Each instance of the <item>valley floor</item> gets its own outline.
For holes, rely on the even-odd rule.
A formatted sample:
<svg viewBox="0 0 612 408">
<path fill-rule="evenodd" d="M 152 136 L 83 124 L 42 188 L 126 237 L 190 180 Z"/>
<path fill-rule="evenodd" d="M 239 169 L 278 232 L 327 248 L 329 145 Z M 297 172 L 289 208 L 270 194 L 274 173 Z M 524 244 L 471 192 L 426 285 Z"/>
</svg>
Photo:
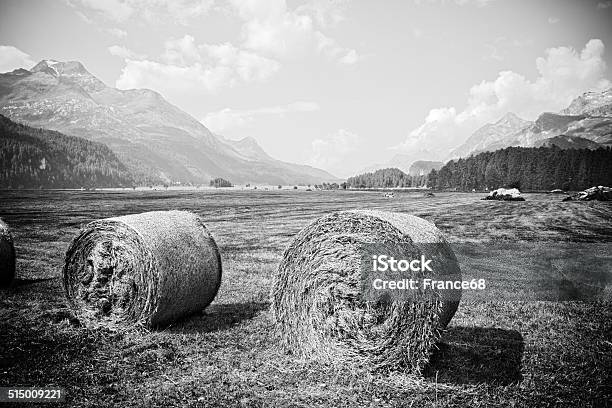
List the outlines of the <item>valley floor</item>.
<svg viewBox="0 0 612 408">
<path fill-rule="evenodd" d="M 593 301 L 544 301 L 536 293 L 521 298 L 521 288 L 546 267 L 537 262 L 542 256 L 565 257 L 587 266 L 585 274 L 598 273 L 608 280 L 612 258 L 612 202 L 561 202 L 559 195 L 525 194 L 526 202 L 501 202 L 479 201 L 483 194 L 439 193 L 426 199 L 422 193 L 398 192 L 393 199 L 384 198 L 382 192 L 327 191 L 206 191 L 98 191 L 0 192 L 0 216 L 13 228 L 18 256 L 18 285 L 0 292 L 0 386 L 65 386 L 70 406 L 297 406 L 301 407 L 380 406 L 559 407 L 605 406 L 612 398 L 612 342 L 612 301 L 609 297 Z M 268 310 L 268 293 L 271 279 L 288 243 L 302 227 L 324 213 L 351 208 L 381 209 L 411 213 L 435 222 L 452 243 L 464 274 L 471 276 L 482 274 L 499 279 L 496 295 L 485 299 L 465 298 L 421 378 L 400 373 L 378 374 L 343 366 L 325 366 L 282 353 Z M 189 210 L 201 215 L 220 246 L 225 276 L 218 296 L 204 313 L 184 319 L 165 329 L 148 332 L 89 331 L 79 326 L 67 309 L 60 277 L 65 249 L 81 225 L 95 219 L 167 208 Z"/>
</svg>

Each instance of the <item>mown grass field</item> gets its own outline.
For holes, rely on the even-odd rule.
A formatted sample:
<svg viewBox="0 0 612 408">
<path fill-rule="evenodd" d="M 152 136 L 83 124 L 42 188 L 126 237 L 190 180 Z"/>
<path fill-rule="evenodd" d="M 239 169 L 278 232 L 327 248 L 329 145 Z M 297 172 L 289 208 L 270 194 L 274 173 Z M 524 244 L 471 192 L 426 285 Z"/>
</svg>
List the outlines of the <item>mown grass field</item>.
<svg viewBox="0 0 612 408">
<path fill-rule="evenodd" d="M 576 407 L 609 405 L 612 398 L 612 306 L 608 291 L 597 301 L 540 301 L 537 295 L 521 297 L 532 276 L 546 269 L 538 263 L 542 253 L 564 254 L 574 262 L 583 263 L 586 275 L 597 265 L 598 282 L 609 282 L 612 253 L 612 203 L 562 203 L 558 195 L 526 194 L 527 201 L 512 203 L 479 201 L 481 194 L 441 193 L 426 199 L 419 193 L 398 193 L 395 199 L 385 199 L 380 192 L 208 191 L 181 192 L 0 192 L 0 216 L 13 228 L 18 256 L 18 282 L 14 288 L 0 291 L 0 386 L 65 386 L 70 406 L 287 406 L 312 407 L 365 406 Z M 287 244 L 302 227 L 324 213 L 349 208 L 382 209 L 412 213 L 434 222 L 453 244 L 463 272 L 470 276 L 497 274 L 505 282 L 496 288 L 500 296 L 464 300 L 421 378 L 397 372 L 383 374 L 354 369 L 350 365 L 326 366 L 283 353 L 268 312 L 268 296 L 271 278 Z M 149 333 L 90 331 L 79 326 L 66 306 L 60 276 L 64 253 L 70 240 L 82 224 L 100 218 L 163 209 L 185 209 L 202 215 L 221 249 L 225 276 L 218 297 L 205 312 Z M 503 297 L 518 292 L 513 301 Z"/>
</svg>

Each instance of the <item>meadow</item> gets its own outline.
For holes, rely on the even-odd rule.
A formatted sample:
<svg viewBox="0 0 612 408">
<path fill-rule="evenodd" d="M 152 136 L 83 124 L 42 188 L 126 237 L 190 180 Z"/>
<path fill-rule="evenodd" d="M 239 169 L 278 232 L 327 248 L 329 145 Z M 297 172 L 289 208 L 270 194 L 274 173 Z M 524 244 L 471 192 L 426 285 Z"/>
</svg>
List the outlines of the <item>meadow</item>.
<svg viewBox="0 0 612 408">
<path fill-rule="evenodd" d="M 612 399 L 612 301 L 609 289 L 612 282 L 612 202 L 562 202 L 559 195 L 525 194 L 526 202 L 502 202 L 480 201 L 481 193 L 438 193 L 429 198 L 418 192 L 401 192 L 389 200 L 380 192 L 334 191 L 218 191 L 0 191 L 0 215 L 13 229 L 18 257 L 16 286 L 0 292 L 0 386 L 64 386 L 70 406 L 288 406 L 297 407 L 396 406 L 433 407 L 440 406 L 507 407 L 607 406 Z M 432 221 L 448 236 L 465 276 L 485 276 L 498 283 L 484 298 L 465 297 L 421 377 L 400 372 L 378 373 L 343 365 L 323 365 L 284 353 L 268 311 L 270 282 L 286 246 L 300 229 L 319 216 L 336 210 L 363 208 L 406 212 Z M 171 209 L 190 210 L 202 216 L 221 249 L 224 276 L 221 288 L 214 302 L 203 312 L 154 331 L 92 331 L 80 326 L 67 308 L 60 276 L 64 254 L 70 241 L 82 225 L 95 219 L 147 211 Z M 549 278 L 554 271 L 573 285 L 568 295 L 556 280 L 551 287 L 533 282 L 552 282 Z M 583 292 L 576 282 L 593 282 L 597 290 Z"/>
</svg>

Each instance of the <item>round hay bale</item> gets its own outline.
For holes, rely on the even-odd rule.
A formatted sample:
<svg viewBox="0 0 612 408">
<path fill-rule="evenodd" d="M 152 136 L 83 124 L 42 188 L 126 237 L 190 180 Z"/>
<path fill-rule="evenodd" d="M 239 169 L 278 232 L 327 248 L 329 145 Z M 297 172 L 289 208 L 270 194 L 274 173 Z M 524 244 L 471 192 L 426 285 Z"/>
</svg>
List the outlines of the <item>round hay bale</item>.
<svg viewBox="0 0 612 408">
<path fill-rule="evenodd" d="M 66 294 L 78 318 L 87 325 L 112 327 L 137 324 L 150 327 L 168 324 L 183 316 L 200 311 L 212 302 L 220 286 L 222 269 L 218 247 L 202 221 L 196 214 L 182 211 L 156 211 L 94 221 L 85 226 L 72 241 L 66 254 L 63 276 Z"/>
<path fill-rule="evenodd" d="M 0 287 L 9 287 L 15 276 L 16 255 L 12 237 L 9 227 L 4 221 L 0 219 Z"/>
<path fill-rule="evenodd" d="M 284 254 L 273 283 L 271 311 L 279 329 L 285 349 L 302 356 L 330 362 L 339 361 L 343 363 L 350 361 L 364 367 L 375 369 L 399 369 L 418 373 L 428 360 L 430 352 L 440 335 L 439 329 L 447 325 L 457 309 L 461 292 L 455 293 L 452 301 L 445 300 L 435 291 L 418 291 L 410 301 L 382 296 L 375 300 L 363 297 L 363 263 L 372 257 L 364 252 L 374 244 L 380 243 L 398 249 L 405 260 L 427 251 L 433 260 L 435 276 L 446 275 L 460 276 L 460 270 L 453 252 L 439 230 L 431 223 L 417 217 L 399 213 L 355 210 L 332 213 L 317 220 L 299 232 Z"/>
</svg>

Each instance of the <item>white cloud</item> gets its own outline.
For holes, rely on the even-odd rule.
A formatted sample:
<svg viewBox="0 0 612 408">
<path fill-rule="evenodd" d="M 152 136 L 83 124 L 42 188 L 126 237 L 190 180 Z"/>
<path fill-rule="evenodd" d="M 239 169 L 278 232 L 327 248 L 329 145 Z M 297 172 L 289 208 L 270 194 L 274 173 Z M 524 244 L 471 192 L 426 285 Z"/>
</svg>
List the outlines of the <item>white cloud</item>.
<svg viewBox="0 0 612 408">
<path fill-rule="evenodd" d="M 194 37 L 187 35 L 180 39 L 172 39 L 165 42 L 165 50 L 161 57 L 161 61 L 148 60 L 143 58 L 138 58 L 128 50 L 114 48 L 115 55 L 124 54 L 126 65 L 116 83 L 116 87 L 124 89 L 135 88 L 151 88 L 167 96 L 172 95 L 179 96 L 181 92 L 198 93 L 213 93 L 222 88 L 235 86 L 239 83 L 256 82 L 265 81 L 281 68 L 278 62 L 251 52 L 239 49 L 228 43 L 213 45 L 204 44 L 196 45 Z"/>
<path fill-rule="evenodd" d="M 319 52 L 341 63 L 351 65 L 363 59 L 363 56 L 359 55 L 356 50 L 342 47 L 338 45 L 336 41 L 320 32 L 314 33 L 316 41 L 316 47 Z"/>
<path fill-rule="evenodd" d="M 276 61 L 259 55 L 252 52 L 241 50 L 228 43 L 213 45 L 203 45 L 202 47 L 208 54 L 219 65 L 233 67 L 240 78 L 245 82 L 256 81 L 265 81 L 280 69 L 280 64 Z"/>
<path fill-rule="evenodd" d="M 612 1 L 605 1 L 603 2 L 599 2 L 597 5 L 597 9 L 606 9 L 612 7 Z"/>
<path fill-rule="evenodd" d="M 102 27 L 96 23 L 93 19 L 89 17 L 79 10 L 74 13 L 85 23 L 93 26 L 99 31 L 117 38 L 124 38 L 128 36 L 126 31 L 116 27 L 106 28 Z M 73 3 L 68 3 L 71 4 Z"/>
<path fill-rule="evenodd" d="M 113 36 L 121 39 L 127 37 L 127 32 L 124 30 L 114 27 L 116 28 L 106 28 L 102 29 L 103 32 L 109 34 Z"/>
<path fill-rule="evenodd" d="M 501 61 L 505 59 L 505 55 L 510 48 L 523 48 L 528 47 L 533 45 L 533 40 L 529 39 L 521 38 L 516 38 L 510 39 L 504 36 L 495 37 L 491 42 L 487 42 L 483 45 L 488 49 L 488 55 L 483 56 L 483 59 L 487 60 L 494 60 Z"/>
<path fill-rule="evenodd" d="M 153 1 L 143 0 L 138 0 L 147 20 L 152 21 L 170 19 L 184 25 L 191 20 L 208 14 L 214 3 L 214 0 L 157 0 Z"/>
<path fill-rule="evenodd" d="M 134 8 L 128 1 L 116 0 L 76 0 L 72 3 L 68 3 L 74 7 L 78 4 L 85 10 L 93 13 L 91 14 L 98 14 L 115 21 L 122 22 L 127 20 L 134 12 Z M 86 14 L 81 11 L 80 13 L 83 17 L 88 18 Z"/>
<path fill-rule="evenodd" d="M 307 16 L 302 16 L 292 13 L 286 13 L 263 20 L 255 19 L 247 21 L 243 27 L 244 43 L 246 47 L 257 51 L 269 53 L 278 56 L 287 56 L 294 53 L 298 53 L 311 47 L 315 30 L 314 29 L 312 19 Z"/>
<path fill-rule="evenodd" d="M 122 23 L 134 19 L 143 19 L 149 22 L 155 22 L 166 21 L 185 25 L 191 20 L 202 16 L 208 13 L 214 3 L 214 0 L 95 0 L 68 0 L 68 4 L 77 9 L 77 13 L 86 21 L 96 17 L 101 17 L 116 22 Z"/>
<path fill-rule="evenodd" d="M 344 56 L 340 58 L 340 62 L 344 64 L 354 64 L 360 60 L 362 58 L 357 54 L 356 50 L 348 50 Z"/>
<path fill-rule="evenodd" d="M 2 45 L 0 48 L 0 73 L 9 72 L 15 69 L 20 68 L 29 69 L 33 67 L 35 63 L 28 54 L 24 52 L 13 46 L 6 46 Z"/>
<path fill-rule="evenodd" d="M 488 5 L 497 0 L 455 0 L 455 3 L 459 5 L 475 5 L 481 7 L 487 6 Z"/>
<path fill-rule="evenodd" d="M 83 13 L 79 11 L 76 11 L 75 13 L 81 20 L 87 24 L 94 24 L 94 21 Z"/>
<path fill-rule="evenodd" d="M 117 45 L 113 45 L 109 47 L 108 46 L 108 50 L 111 55 L 117 56 L 126 59 L 142 59 L 147 57 L 144 55 L 138 54 L 132 51 L 124 46 Z"/>
<path fill-rule="evenodd" d="M 415 149 L 432 151 L 431 157 L 420 157 L 424 159 L 444 159 L 451 149 L 456 147 L 480 126 L 497 120 L 507 112 L 513 112 L 522 117 L 533 120 L 541 113 L 547 111 L 555 112 L 564 108 L 577 96 L 588 90 L 602 90 L 610 87 L 611 82 L 605 78 L 606 65 L 603 59 L 604 45 L 600 39 L 591 39 L 580 52 L 570 47 L 561 47 L 546 49 L 544 57 L 537 58 L 536 65 L 538 76 L 532 81 L 517 73 L 510 71 L 501 71 L 495 80 L 482 82 L 470 88 L 467 106 L 462 110 L 452 107 L 435 108 L 430 111 L 423 124 L 413 130 L 399 148 L 409 153 Z"/>
<path fill-rule="evenodd" d="M 267 116 L 281 116 L 288 113 L 307 112 L 311 112 L 319 110 L 319 105 L 313 102 L 298 101 L 287 105 L 267 107 L 245 110 L 237 110 L 226 108 L 216 112 L 212 112 L 207 114 L 202 121 L 208 128 L 215 132 L 219 133 L 231 129 L 243 127 L 254 120 L 258 117 Z"/>
<path fill-rule="evenodd" d="M 501 55 L 501 54 L 497 46 L 493 44 L 485 44 L 485 46 L 489 51 L 488 55 L 484 56 L 483 59 L 487 59 L 501 61 L 505 58 Z"/>
<path fill-rule="evenodd" d="M 339 175 L 343 176 L 347 174 L 347 169 L 344 164 L 347 157 L 352 153 L 358 150 L 363 141 L 359 136 L 345 129 L 341 129 L 326 139 L 316 139 L 311 143 L 312 154 L 308 162 L 311 166 L 322 168 Z"/>
<path fill-rule="evenodd" d="M 311 15 L 316 22 L 322 27 L 334 26 L 346 19 L 344 13 L 346 7 L 349 2 L 348 0 L 311 0 L 299 6 L 295 11 L 299 13 Z"/>
<path fill-rule="evenodd" d="M 548 18 L 548 23 L 552 25 L 552 24 L 556 24 L 561 21 L 560 20 L 558 17 L 552 16 Z"/>
<path fill-rule="evenodd" d="M 480 7 L 484 7 L 497 0 L 450 0 L 448 2 L 453 3 L 460 6 L 469 5 L 474 5 Z M 440 3 L 444 5 L 447 1 L 445 0 L 414 0 L 415 4 L 419 5 L 423 3 Z"/>
<path fill-rule="evenodd" d="M 338 45 L 336 41 L 322 33 L 317 26 L 341 21 L 338 7 L 328 6 L 324 3 L 306 3 L 291 11 L 284 0 L 234 0 L 231 7 L 242 20 L 242 44 L 238 47 L 229 42 L 218 44 L 198 44 L 190 34 L 178 39 L 170 39 L 165 42 L 165 50 L 158 60 L 145 59 L 123 49 L 113 48 L 111 52 L 126 59 L 126 65 L 115 85 L 121 88 L 146 87 L 154 89 L 167 96 L 182 90 L 190 92 L 214 92 L 224 87 L 233 87 L 239 83 L 258 82 L 267 80 L 281 68 L 278 59 L 290 58 L 314 52 L 320 53 L 342 64 L 354 64 L 363 59 L 356 50 Z M 149 12 L 155 7 L 168 6 L 170 0 L 155 0 L 143 13 Z M 138 10 L 143 0 L 123 0 L 132 10 Z M 206 12 L 210 6 L 192 9 L 191 15 Z M 182 75 L 180 79 L 172 78 L 172 75 Z M 94 0 L 78 0 L 87 3 Z"/>
<path fill-rule="evenodd" d="M 172 99 L 172 95 L 178 96 L 186 92 L 196 92 L 200 91 L 209 92 L 217 91 L 221 86 L 233 86 L 235 82 L 232 69 L 228 67 L 218 66 L 206 67 L 198 63 L 188 66 L 179 66 L 147 60 L 136 60 L 126 59 L 126 64 L 119 78 L 116 82 L 116 86 L 121 89 L 146 88 L 155 90 Z"/>
<path fill-rule="evenodd" d="M 183 38 L 177 39 L 170 39 L 165 42 L 165 51 L 162 58 L 167 64 L 186 65 L 201 61 L 200 51 L 198 49 L 193 36 L 189 35 L 185 35 Z"/>
<path fill-rule="evenodd" d="M 343 17 L 339 7 L 330 2 L 325 3 L 317 1 L 309 2 L 298 7 L 294 11 L 288 8 L 285 0 L 254 0 L 244 1 L 234 0 L 232 3 L 238 14 L 244 21 L 242 28 L 243 43 L 245 47 L 258 52 L 274 56 L 278 58 L 295 58 L 302 57 L 307 53 L 318 52 L 334 60 L 344 63 L 352 64 L 359 60 L 359 56 L 356 50 L 338 45 L 336 41 L 324 34 L 321 30 L 331 24 L 341 21 Z"/>
</svg>

